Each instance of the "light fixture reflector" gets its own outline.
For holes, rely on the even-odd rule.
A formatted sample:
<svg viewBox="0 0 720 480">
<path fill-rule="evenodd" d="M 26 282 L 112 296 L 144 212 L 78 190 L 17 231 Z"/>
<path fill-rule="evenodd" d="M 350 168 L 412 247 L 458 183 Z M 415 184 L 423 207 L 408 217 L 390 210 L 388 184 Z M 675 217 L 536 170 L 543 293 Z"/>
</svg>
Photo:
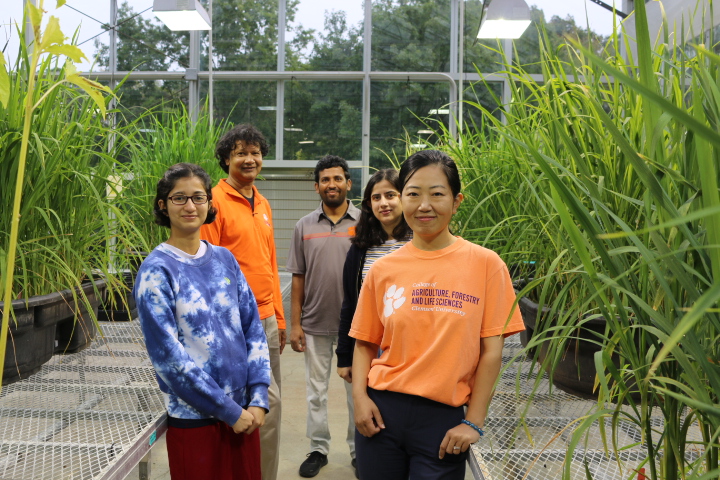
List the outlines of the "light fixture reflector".
<svg viewBox="0 0 720 480">
<path fill-rule="evenodd" d="M 530 20 L 523 21 L 498 19 L 499 20 L 486 20 L 482 25 L 478 34 L 478 38 L 485 39 L 492 39 L 501 38 L 516 39 L 520 38 L 531 22 Z"/>
<path fill-rule="evenodd" d="M 174 31 L 203 30 L 211 30 L 211 21 L 208 14 L 198 0 L 154 0 L 153 5 L 153 12 L 169 29 Z"/>
<path fill-rule="evenodd" d="M 525 0 L 485 0 L 485 6 L 483 10 L 483 18 L 477 38 L 490 38 L 515 39 L 520 38 L 523 33 L 531 23 L 530 10 Z"/>
</svg>

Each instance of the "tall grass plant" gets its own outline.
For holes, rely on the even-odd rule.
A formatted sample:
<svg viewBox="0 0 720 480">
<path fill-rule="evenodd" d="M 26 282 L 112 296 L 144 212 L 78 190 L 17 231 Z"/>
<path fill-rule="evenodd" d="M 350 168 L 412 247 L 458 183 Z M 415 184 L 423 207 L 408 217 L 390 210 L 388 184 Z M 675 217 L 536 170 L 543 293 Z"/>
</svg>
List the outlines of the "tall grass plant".
<svg viewBox="0 0 720 480">
<path fill-rule="evenodd" d="M 602 316 L 607 330 L 594 341 L 603 347 L 596 355 L 598 405 L 576 423 L 566 459 L 582 448 L 597 421 L 605 434 L 606 449 L 621 463 L 623 423 L 637 424 L 647 456 L 640 465 L 649 479 L 716 478 L 720 475 L 720 342 L 720 206 L 717 167 L 720 157 L 720 58 L 704 45 L 713 45 L 713 38 L 701 38 L 689 53 L 672 45 L 667 29 L 658 45 L 651 44 L 643 2 L 635 2 L 636 51 L 627 37 L 616 32 L 602 52 L 595 52 L 571 40 L 561 47 L 569 53 L 565 62 L 541 39 L 543 83 L 534 80 L 517 65 L 505 65 L 513 80 L 513 94 L 504 125 L 475 103 L 467 107 L 480 109 L 487 124 L 464 131 L 458 144 L 446 136 L 443 144 L 461 163 L 472 202 L 466 202 L 462 230 L 480 233 L 474 239 L 514 258 L 539 259 L 534 294 L 553 312 L 543 318 L 529 347 L 545 346 L 544 366 L 552 375 L 583 323 Z M 571 462 L 566 460 L 564 478 L 571 478 Z M 699 431 L 703 441 L 694 441 L 692 431 Z M 627 478 L 637 478 L 638 472 L 631 471 Z"/>
<path fill-rule="evenodd" d="M 157 183 L 169 166 L 181 162 L 188 162 L 197 164 L 207 171 L 215 183 L 226 176 L 213 155 L 218 138 L 231 126 L 226 122 L 212 123 L 207 115 L 202 115 L 194 125 L 187 110 L 183 109 L 177 112 L 148 111 L 130 124 L 129 128 L 135 129 L 138 133 L 136 142 L 126 144 L 122 154 L 127 172 L 119 201 L 121 210 L 134 219 L 134 228 L 138 231 L 141 241 L 127 250 L 121 257 L 123 261 L 139 261 L 133 252 L 148 252 L 158 244 L 167 240 L 168 230 L 155 224 L 152 212 Z"/>
<path fill-rule="evenodd" d="M 115 225 L 131 223 L 107 196 L 108 189 L 113 190 L 116 164 L 109 146 L 112 132 L 104 120 L 108 88 L 78 75 L 73 64 L 85 55 L 62 34 L 57 18 L 51 16 L 42 32 L 43 0 L 37 7 L 28 2 L 26 14 L 32 26 L 35 40 L 31 46 L 24 43 L 24 31 L 17 31 L 21 42 L 16 62 L 10 69 L 0 60 L 0 185 L 0 204 L 5 215 L 0 217 L 0 276 L 4 284 L 2 328 L 0 338 L 0 372 L 3 366 L 12 301 L 75 287 L 95 275 L 106 276 L 111 287 L 116 286 L 110 264 L 111 242 L 117 241 Z M 91 305 L 80 290 L 74 290 L 75 301 Z"/>
</svg>

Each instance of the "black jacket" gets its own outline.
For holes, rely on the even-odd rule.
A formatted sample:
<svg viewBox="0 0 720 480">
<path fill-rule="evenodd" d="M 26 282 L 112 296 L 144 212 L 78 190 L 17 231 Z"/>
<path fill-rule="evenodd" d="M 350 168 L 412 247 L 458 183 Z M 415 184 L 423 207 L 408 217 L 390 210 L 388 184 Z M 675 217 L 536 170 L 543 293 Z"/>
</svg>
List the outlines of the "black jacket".
<svg viewBox="0 0 720 480">
<path fill-rule="evenodd" d="M 351 245 L 348 251 L 343 271 L 343 282 L 344 296 L 340 314 L 340 318 L 337 347 L 336 351 L 338 368 L 350 367 L 352 363 L 355 339 L 349 336 L 352 320 L 357 306 L 359 294 L 362 284 L 362 271 L 365 261 L 367 250 L 357 248 L 355 245 Z"/>
</svg>

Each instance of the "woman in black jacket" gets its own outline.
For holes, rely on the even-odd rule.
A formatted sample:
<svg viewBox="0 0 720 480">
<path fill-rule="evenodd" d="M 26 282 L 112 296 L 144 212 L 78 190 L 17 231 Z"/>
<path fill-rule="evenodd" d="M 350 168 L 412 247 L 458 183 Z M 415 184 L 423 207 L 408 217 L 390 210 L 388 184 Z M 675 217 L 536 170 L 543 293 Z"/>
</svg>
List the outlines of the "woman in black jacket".
<svg viewBox="0 0 720 480">
<path fill-rule="evenodd" d="M 342 304 L 336 353 L 338 361 L 337 373 L 348 383 L 352 383 L 351 370 L 355 340 L 348 335 L 356 308 L 361 285 L 366 274 L 374 261 L 400 248 L 411 239 L 412 233 L 403 216 L 400 200 L 400 186 L 398 172 L 394 169 L 384 169 L 376 172 L 369 180 L 364 193 L 361 208 L 361 215 L 357 225 L 355 237 L 351 241 L 351 246 L 347 254 L 343 272 L 344 299 Z"/>
</svg>

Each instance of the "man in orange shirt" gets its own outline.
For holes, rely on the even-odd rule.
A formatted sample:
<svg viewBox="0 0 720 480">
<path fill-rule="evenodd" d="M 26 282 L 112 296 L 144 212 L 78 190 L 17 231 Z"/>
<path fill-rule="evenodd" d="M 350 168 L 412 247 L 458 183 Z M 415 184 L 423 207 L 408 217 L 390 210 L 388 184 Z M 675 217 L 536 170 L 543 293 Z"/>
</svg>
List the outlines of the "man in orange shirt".
<svg viewBox="0 0 720 480">
<path fill-rule="evenodd" d="M 272 212 L 268 201 L 259 193 L 254 182 L 261 170 L 263 157 L 268 154 L 268 146 L 263 134 L 252 125 L 236 125 L 218 141 L 215 154 L 221 167 L 229 175 L 212 189 L 213 205 L 217 210 L 217 217 L 213 223 L 201 226 L 201 237 L 215 245 L 223 246 L 233 253 L 256 299 L 261 320 L 267 337 L 272 374 L 269 394 L 269 411 L 260 430 L 262 480 L 276 480 L 279 457 L 279 440 L 281 419 L 280 374 L 280 357 L 286 341 L 286 329 L 280 287 L 272 222 Z"/>
</svg>

